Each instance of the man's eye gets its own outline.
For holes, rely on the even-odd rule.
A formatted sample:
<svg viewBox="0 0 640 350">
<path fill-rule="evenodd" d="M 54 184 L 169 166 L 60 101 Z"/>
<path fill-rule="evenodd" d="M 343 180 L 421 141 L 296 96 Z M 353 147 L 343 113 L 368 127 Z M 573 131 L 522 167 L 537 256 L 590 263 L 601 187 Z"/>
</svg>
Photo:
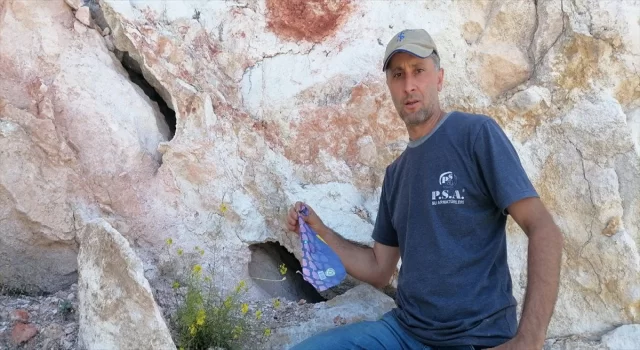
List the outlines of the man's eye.
<svg viewBox="0 0 640 350">
<path fill-rule="evenodd" d="M 395 78 L 400 77 L 401 73 L 396 73 L 392 76 Z"/>
<path fill-rule="evenodd" d="M 418 71 L 416 72 L 420 73 L 424 71 L 425 70 L 420 68 L 416 70 Z"/>
</svg>

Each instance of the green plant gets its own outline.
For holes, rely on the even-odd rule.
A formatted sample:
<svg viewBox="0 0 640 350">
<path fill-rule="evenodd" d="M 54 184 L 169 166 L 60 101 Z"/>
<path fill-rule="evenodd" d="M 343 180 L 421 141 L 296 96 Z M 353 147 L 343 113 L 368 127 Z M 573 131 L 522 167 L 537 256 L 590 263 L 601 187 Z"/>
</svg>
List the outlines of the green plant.
<svg viewBox="0 0 640 350">
<path fill-rule="evenodd" d="M 179 336 L 180 347 L 186 349 L 207 349 L 211 347 L 233 348 L 241 339 L 244 334 L 251 326 L 248 314 L 248 305 L 241 301 L 242 294 L 248 291 L 245 282 L 241 281 L 232 292 L 224 297 L 213 287 L 210 276 L 203 277 L 201 265 L 194 265 L 186 285 L 186 293 L 178 308 L 176 316 L 176 326 Z M 173 287 L 180 287 L 175 282 Z"/>
<path fill-rule="evenodd" d="M 250 311 L 249 305 L 243 301 L 244 294 L 249 291 L 245 281 L 240 281 L 233 290 L 225 293 L 214 285 L 213 275 L 197 261 L 204 258 L 205 251 L 196 245 L 193 253 L 181 247 L 177 247 L 172 238 L 167 238 L 165 247 L 170 255 L 174 254 L 190 267 L 182 280 L 172 282 L 172 288 L 176 299 L 177 309 L 171 320 L 172 327 L 175 331 L 177 338 L 175 342 L 179 349 L 191 349 L 198 350 L 202 349 L 219 348 L 230 349 L 239 348 L 248 341 L 253 343 L 265 339 L 271 335 L 271 328 L 257 328 L 263 315 L 261 310 Z M 224 218 L 225 214 L 229 209 L 224 202 L 219 207 L 220 219 Z M 287 270 L 283 263 L 280 267 L 280 274 L 285 275 Z M 220 221 L 218 221 L 216 230 L 219 234 Z M 214 256 L 210 261 L 217 262 Z"/>
<path fill-rule="evenodd" d="M 60 302 L 58 306 L 58 310 L 63 317 L 65 321 L 69 319 L 69 318 L 75 311 L 71 302 L 65 299 Z"/>
<path fill-rule="evenodd" d="M 207 274 L 201 264 L 195 264 L 191 268 L 184 284 L 174 280 L 172 287 L 177 298 L 177 310 L 172 320 L 172 325 L 177 334 L 176 344 L 182 349 L 192 349 L 196 350 L 220 347 L 226 349 L 240 348 L 249 339 L 254 344 L 271 336 L 271 328 L 259 328 L 263 313 L 260 309 L 250 312 L 249 304 L 243 301 L 244 294 L 249 291 L 245 281 L 240 281 L 231 292 L 224 293 L 214 286 L 212 276 Z M 283 276 L 288 269 L 282 264 L 279 271 Z M 184 256 L 184 251 L 181 247 L 175 250 L 179 256 Z M 273 305 L 276 309 L 280 306 L 280 300 L 275 300 Z M 205 251 L 197 247 L 195 249 L 202 257 Z M 171 240 L 167 240 L 168 245 L 174 244 Z M 249 335 L 256 338 L 248 339 Z"/>
</svg>

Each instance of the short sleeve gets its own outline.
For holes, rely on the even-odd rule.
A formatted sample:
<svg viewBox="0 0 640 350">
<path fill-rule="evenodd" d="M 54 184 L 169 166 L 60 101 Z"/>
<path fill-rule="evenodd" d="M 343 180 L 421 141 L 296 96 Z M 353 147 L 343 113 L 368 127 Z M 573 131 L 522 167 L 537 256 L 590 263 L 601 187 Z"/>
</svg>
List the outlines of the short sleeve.
<svg viewBox="0 0 640 350">
<path fill-rule="evenodd" d="M 503 214 L 507 215 L 507 207 L 519 200 L 530 197 L 540 197 L 532 184 L 521 163 L 518 155 L 511 142 L 501 128 L 493 119 L 485 121 L 478 132 L 473 146 L 473 150 L 479 169 L 480 174 L 487 191 Z"/>
<path fill-rule="evenodd" d="M 393 227 L 388 203 L 387 192 L 387 187 L 389 182 L 389 174 L 387 170 L 384 178 L 382 188 L 377 216 L 374 226 L 372 237 L 375 241 L 384 245 L 396 247 L 399 245 L 396 231 Z"/>
</svg>

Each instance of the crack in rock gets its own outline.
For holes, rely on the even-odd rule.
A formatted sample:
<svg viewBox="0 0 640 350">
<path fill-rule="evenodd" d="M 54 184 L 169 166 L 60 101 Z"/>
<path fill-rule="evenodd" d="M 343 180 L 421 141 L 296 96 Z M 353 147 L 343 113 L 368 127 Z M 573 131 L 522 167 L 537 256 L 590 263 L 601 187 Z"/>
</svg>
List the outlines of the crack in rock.
<svg viewBox="0 0 640 350">
<path fill-rule="evenodd" d="M 535 53 L 533 50 L 533 46 L 535 45 L 535 38 L 538 36 L 539 22 L 538 4 L 537 0 L 533 0 L 536 12 L 536 18 L 534 28 L 529 46 L 528 51 L 529 58 L 533 64 L 529 80 L 533 78 L 537 71 L 539 65 L 544 59 L 547 55 L 550 50 L 557 44 L 561 37 L 565 35 L 567 30 L 566 17 L 566 13 L 564 9 L 564 0 L 560 0 L 561 13 L 562 19 L 562 30 L 556 37 L 549 47 L 543 50 L 540 56 L 536 60 Z"/>
</svg>

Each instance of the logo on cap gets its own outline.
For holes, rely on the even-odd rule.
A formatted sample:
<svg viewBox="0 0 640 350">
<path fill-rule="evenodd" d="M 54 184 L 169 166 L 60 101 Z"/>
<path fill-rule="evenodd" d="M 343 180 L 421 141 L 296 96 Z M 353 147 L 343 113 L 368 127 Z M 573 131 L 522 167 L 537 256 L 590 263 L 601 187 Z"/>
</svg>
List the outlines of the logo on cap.
<svg viewBox="0 0 640 350">
<path fill-rule="evenodd" d="M 399 42 L 403 40 L 405 36 L 404 35 L 404 31 L 403 31 L 398 34 L 398 38 L 397 41 Z"/>
</svg>

